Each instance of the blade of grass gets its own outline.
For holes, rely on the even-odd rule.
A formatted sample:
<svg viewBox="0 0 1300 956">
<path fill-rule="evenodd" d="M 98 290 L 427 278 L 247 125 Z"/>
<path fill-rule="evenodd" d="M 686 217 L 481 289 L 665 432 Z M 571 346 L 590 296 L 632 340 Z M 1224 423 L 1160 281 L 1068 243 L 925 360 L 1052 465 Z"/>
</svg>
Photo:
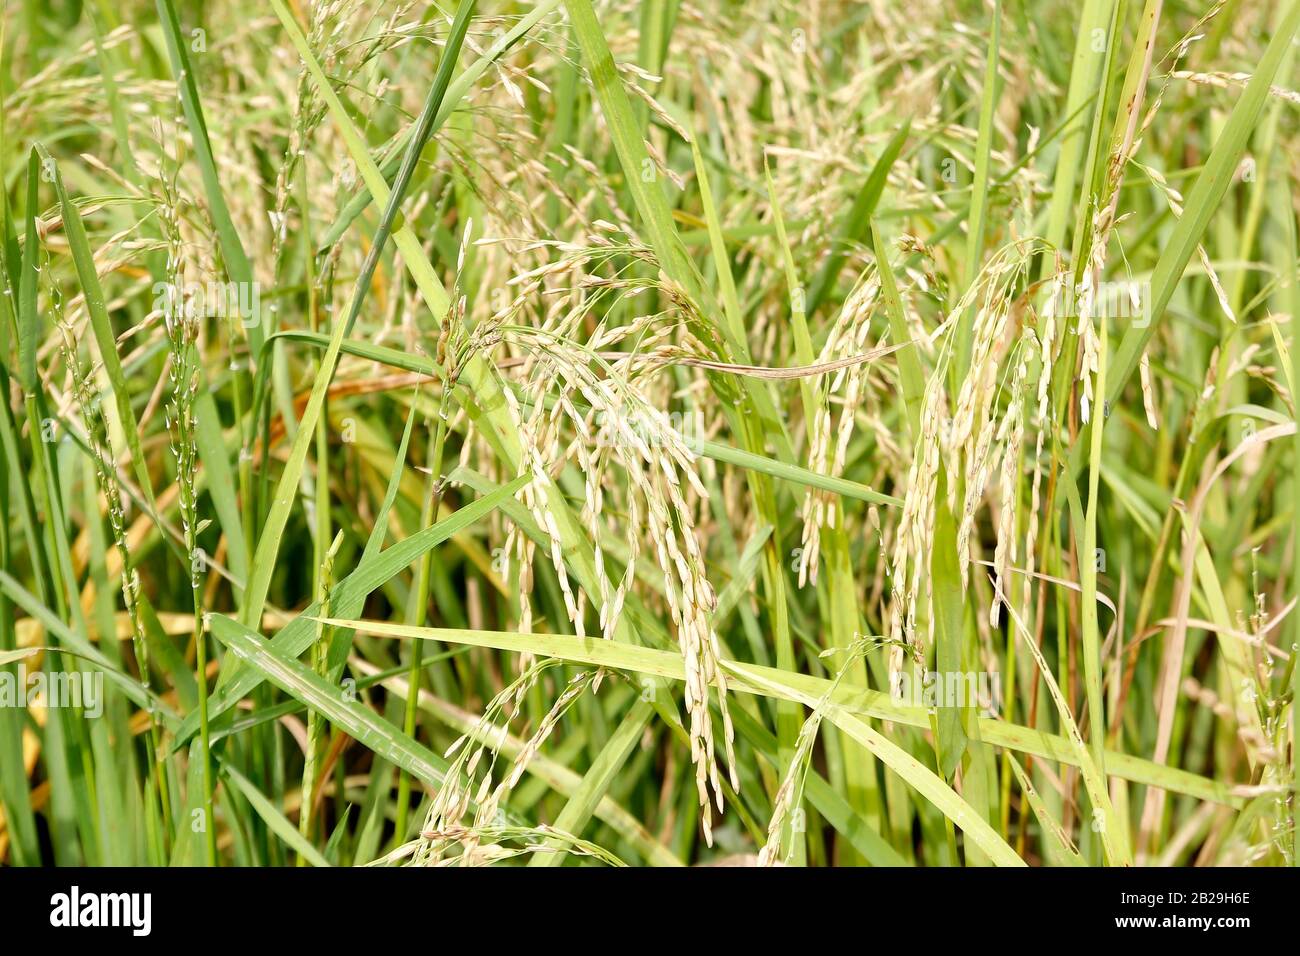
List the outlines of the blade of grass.
<svg viewBox="0 0 1300 956">
<path fill-rule="evenodd" d="M 254 287 L 255 279 L 251 264 L 227 204 L 211 146 L 194 68 L 188 53 L 189 43 L 182 33 L 180 17 L 172 0 L 156 0 L 157 11 L 181 105 L 190 134 L 190 140 L 200 172 L 209 209 L 227 272 L 232 280 L 248 290 Z M 256 354 L 260 349 L 265 333 L 263 317 L 258 315 L 255 322 L 244 324 L 251 350 Z"/>
<path fill-rule="evenodd" d="M 990 183 L 989 168 L 992 143 L 994 114 L 999 98 L 999 67 L 1002 7 L 1001 0 L 995 0 L 991 14 L 992 18 L 981 97 L 975 153 L 975 164 L 971 203 L 967 220 L 967 235 L 964 280 L 968 287 L 975 282 L 983 254 Z M 975 308 L 973 304 L 958 324 L 956 331 L 955 360 L 952 367 L 957 381 L 963 380 L 969 368 Z"/>
<path fill-rule="evenodd" d="M 42 163 L 47 174 L 51 176 L 61 210 L 64 230 L 83 292 L 86 308 L 103 367 L 111 386 L 116 407 L 131 456 L 134 473 L 151 511 L 156 511 L 157 507 L 143 450 L 137 421 L 131 403 L 130 392 L 117 349 L 116 340 L 94 259 L 80 213 L 66 191 L 58 165 L 48 153 L 42 151 Z"/>
<path fill-rule="evenodd" d="M 529 476 L 520 476 L 497 490 L 466 505 L 438 523 L 396 543 L 360 565 L 337 585 L 332 594 L 332 606 L 339 615 L 359 613 L 370 593 L 407 568 L 426 551 L 480 520 L 505 501 L 510 500 L 529 481 Z M 226 675 L 209 701 L 209 718 L 212 723 L 262 682 L 262 678 L 255 672 L 242 671 Z M 319 605 L 313 604 L 282 629 L 270 643 L 287 657 L 295 658 L 308 648 L 314 635 L 314 624 L 305 614 L 319 612 Z M 189 715 L 175 731 L 176 746 L 183 746 L 198 729 L 198 715 Z"/>
<path fill-rule="evenodd" d="M 285 525 L 297 495 L 299 481 L 323 402 L 334 372 L 341 342 L 349 334 L 359 315 L 380 257 L 421 151 L 433 131 L 437 110 L 445 93 L 475 6 L 474 0 L 462 0 L 442 54 L 437 72 L 407 150 L 393 190 L 389 196 L 371 248 L 355 285 L 346 318 L 338 323 L 320 365 L 311 394 L 265 521 L 259 533 L 258 546 L 252 560 L 246 598 L 239 619 L 247 627 L 256 627 L 260 622 Z M 286 27 L 293 20 L 281 0 L 272 0 Z"/>
<path fill-rule="evenodd" d="M 1115 356 L 1106 398 L 1113 403 L 1117 401 L 1151 338 L 1155 333 L 1185 269 L 1229 186 L 1261 113 L 1278 68 L 1291 43 L 1300 20 L 1300 0 L 1291 0 L 1281 21 L 1252 77 L 1234 107 L 1200 174 L 1187 196 L 1184 211 L 1164 247 L 1152 273 L 1150 323 L 1131 326 L 1124 335 Z"/>
<path fill-rule="evenodd" d="M 886 145 L 873 167 L 840 226 L 837 237 L 832 243 L 830 254 L 814 282 L 806 303 L 806 313 L 813 316 L 825 297 L 832 291 L 850 247 L 865 240 L 872 217 L 883 193 L 889 173 L 902 150 L 910 131 L 911 118 L 905 120 Z"/>
<path fill-rule="evenodd" d="M 350 700 L 340 688 L 329 684 L 303 664 L 285 654 L 272 643 L 263 642 L 257 634 L 225 615 L 209 614 L 207 622 L 212 634 L 252 670 L 310 708 L 320 711 L 337 727 L 374 752 L 415 776 L 426 786 L 433 788 L 441 786 L 449 769 L 446 761 L 409 737 L 359 701 Z"/>
<path fill-rule="evenodd" d="M 871 230 L 874 253 L 892 339 L 896 344 L 911 340 L 898 287 L 878 228 L 873 226 Z M 903 405 L 913 441 L 920 437 L 920 406 L 924 396 L 926 378 L 915 348 L 905 348 L 897 353 Z"/>
<path fill-rule="evenodd" d="M 332 626 L 353 628 L 364 634 L 432 640 L 558 658 L 575 663 L 623 670 L 678 681 L 686 679 L 682 654 L 600 639 L 449 628 L 418 628 L 386 622 L 332 618 L 323 620 Z M 1227 786 L 1192 773 L 1109 750 L 1106 756 L 1112 775 L 1229 806 L 1240 806 L 1242 801 L 1230 793 Z M 984 717 L 979 721 L 982 741 L 1077 767 L 1090 758 L 1080 736 L 1078 746 L 1071 739 Z M 928 730 L 930 717 L 923 708 L 905 706 L 894 701 L 890 695 L 841 683 L 833 692 L 830 699 L 854 713 Z M 773 697 L 772 682 L 818 699 L 832 683 L 824 678 L 731 661 L 726 664 L 743 681 L 736 689 Z M 762 683 L 743 680 L 749 671 L 765 679 Z"/>
<path fill-rule="evenodd" d="M 241 773 L 227 760 L 218 758 L 221 775 L 239 792 L 266 823 L 273 833 L 291 849 L 312 865 L 318 867 L 330 867 L 330 863 L 292 824 L 258 788 L 254 783 Z"/>
</svg>

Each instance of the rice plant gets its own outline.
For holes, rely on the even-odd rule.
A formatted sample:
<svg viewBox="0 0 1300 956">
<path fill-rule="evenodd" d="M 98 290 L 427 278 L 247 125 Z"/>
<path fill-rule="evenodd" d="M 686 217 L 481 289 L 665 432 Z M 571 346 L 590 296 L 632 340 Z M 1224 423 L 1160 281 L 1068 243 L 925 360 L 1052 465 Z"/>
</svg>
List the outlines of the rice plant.
<svg viewBox="0 0 1300 956">
<path fill-rule="evenodd" d="M 1294 866 L 1297 577 L 1297 253 L 1300 0 L 929 0 L 862 3 L 612 0 L 89 4 L 11 0 L 0 22 L 0 221 L 0 862 L 12 865 L 587 866 Z"/>
</svg>

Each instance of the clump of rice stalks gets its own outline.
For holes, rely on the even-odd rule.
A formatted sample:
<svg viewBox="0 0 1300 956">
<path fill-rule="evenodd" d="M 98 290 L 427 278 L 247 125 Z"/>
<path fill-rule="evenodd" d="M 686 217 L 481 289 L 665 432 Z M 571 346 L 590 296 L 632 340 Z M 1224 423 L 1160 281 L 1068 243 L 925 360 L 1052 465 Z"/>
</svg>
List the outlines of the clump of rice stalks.
<svg viewBox="0 0 1300 956">
<path fill-rule="evenodd" d="M 1010 344 L 1005 336 L 1011 320 L 1016 288 L 1022 282 L 1036 252 L 1042 251 L 1036 243 L 1010 243 L 989 260 L 934 335 L 965 321 L 973 322 L 972 349 L 951 416 L 947 412 L 949 398 L 944 382 L 953 358 L 950 337 L 927 384 L 921 412 L 921 430 L 908 474 L 908 484 L 914 491 L 906 498 L 893 551 L 891 569 L 892 589 L 891 638 L 913 647 L 915 660 L 923 661 L 925 646 L 916 635 L 916 613 L 923 575 L 933 546 L 935 508 L 950 507 L 958 519 L 957 554 L 963 586 L 968 578 L 971 535 L 995 457 L 992 443 L 997 436 L 1001 455 L 1015 454 L 1020 437 L 1012 427 L 997 429 L 996 403 L 1000 390 L 997 375 Z M 941 459 L 946 462 L 948 501 L 937 500 Z M 1019 374 L 1011 382 L 1013 408 L 1025 383 Z M 893 653 L 895 670 L 900 662 L 898 647 Z M 965 487 L 959 503 L 956 499 L 957 489 Z M 932 612 L 925 615 L 933 627 Z"/>
<path fill-rule="evenodd" d="M 801 726 L 792 758 L 775 796 L 773 812 L 769 822 L 766 841 L 758 854 L 757 866 L 771 866 L 787 862 L 793 843 L 799 839 L 804 831 L 802 810 L 797 808 L 801 801 L 813 750 L 826 708 L 830 704 L 832 695 L 853 663 L 864 655 L 874 642 L 860 638 L 847 651 L 847 658 L 821 698 Z M 787 849 L 785 857 L 781 855 L 783 834 L 788 828 L 790 832 L 786 836 Z M 838 648 L 823 652 L 822 657 L 840 653 Z M 791 819 L 797 813 L 799 817 L 797 823 Z"/>
<path fill-rule="evenodd" d="M 820 474 L 842 474 L 870 369 L 869 364 L 864 362 L 839 370 L 818 385 L 817 414 L 810 426 L 808 468 Z M 846 300 L 816 361 L 820 365 L 869 351 L 871 321 L 880 291 L 879 281 L 873 277 L 862 282 Z M 820 528 L 836 526 L 838 508 L 835 497 L 823 490 L 808 488 L 803 507 L 803 535 L 799 563 L 799 585 L 816 584 L 820 552 Z M 832 444 L 831 397 L 843 389 L 843 394 L 836 396 L 840 407 Z"/>
<path fill-rule="evenodd" d="M 118 563 L 121 592 L 140 681 L 153 694 L 148 640 L 140 607 L 141 583 L 128 538 L 127 513 L 110 430 L 91 371 L 84 366 L 79 355 L 77 329 L 67 314 L 62 292 L 57 281 L 51 281 L 47 287 L 51 314 L 59 336 L 59 346 L 64 366 L 71 380 L 71 392 L 85 424 L 86 444 L 93 463 L 97 489 L 103 497 L 112 540 L 119 553 Z M 147 801 L 160 817 L 162 830 L 169 830 L 172 816 L 163 748 L 161 721 L 150 699 L 148 707 L 148 757 L 146 761 Z M 48 276 L 51 271 L 48 262 L 43 272 Z"/>
<path fill-rule="evenodd" d="M 8 5 L 0 17 L 4 154 L 27 160 L 4 177 L 0 367 L 0 661 L 33 648 L 109 677 L 102 721 L 69 709 L 0 708 L 0 863 L 568 865 L 663 864 L 1280 864 L 1294 861 L 1296 344 L 1295 5 L 1135 3 L 632 4 L 571 0 L 374 7 L 348 0 L 177 9 L 166 0 L 114 10 Z M 255 293 L 235 310 L 209 300 L 213 287 Z M 149 740 L 145 762 L 119 759 L 123 742 Z"/>
<path fill-rule="evenodd" d="M 185 555 L 188 560 L 193 614 L 192 639 L 195 647 L 199 702 L 201 770 L 206 858 L 209 866 L 216 864 L 215 826 L 212 795 L 213 786 L 208 734 L 208 659 L 202 591 L 206 556 L 197 544 L 201 528 L 196 477 L 198 466 L 197 419 L 193 408 L 201 383 L 198 344 L 200 310 L 205 306 L 194 294 L 195 283 L 187 278 L 185 250 L 174 182 L 166 176 L 161 178 L 162 197 L 156 208 L 167 251 L 165 269 L 168 277 L 162 296 L 163 317 L 169 348 L 168 379 L 170 394 L 166 409 L 166 424 L 176 468 L 176 483 Z"/>
<path fill-rule="evenodd" d="M 406 849 L 413 865 L 441 865 L 451 861 L 464 866 L 482 865 L 522 852 L 546 852 L 545 844 L 506 850 L 505 843 L 565 835 L 549 829 L 521 827 L 510 823 L 504 805 L 531 762 L 569 708 L 593 686 L 600 674 L 582 671 L 570 679 L 505 772 L 495 778 L 497 750 L 492 741 L 507 732 L 511 719 L 517 715 L 525 695 L 560 662 L 548 659 L 534 664 L 491 700 L 479 720 L 476 734 L 457 737 L 445 755 L 454 758 L 442 787 L 436 793 L 428 811 L 418 843 Z M 470 823 L 462 822 L 473 803 L 474 811 Z M 468 746 L 472 738 L 481 741 L 475 749 Z M 572 843 L 582 842 L 570 837 Z"/>
<path fill-rule="evenodd" d="M 601 635 L 614 639 L 626 596 L 633 583 L 643 535 L 648 538 L 663 576 L 662 594 L 687 665 L 685 694 L 705 839 L 711 839 L 709 790 L 720 813 L 724 806 L 709 701 L 715 690 L 722 720 L 724 752 L 735 788 L 734 734 L 726 699 L 726 679 L 718 666 L 720 647 L 710 619 L 718 598 L 707 576 L 687 494 L 707 498 L 688 440 L 675 429 L 668 415 L 641 394 L 640 383 L 659 364 L 672 362 L 674 351 L 656 351 L 655 344 L 673 330 L 659 315 L 640 316 L 625 326 L 598 325 L 581 343 L 572 337 L 591 304 L 585 290 L 625 300 L 658 285 L 634 280 L 607 280 L 580 274 L 571 304 L 550 310 L 540 329 L 501 322 L 502 339 L 524 357 L 519 396 L 506 392 L 524 438 L 523 467 L 535 477 L 521 496 L 549 541 L 551 560 L 561 587 L 570 623 L 579 637 L 585 633 L 585 591 L 572 589 L 562 550 L 564 538 L 549 502 L 554 470 L 574 455 L 584 479 L 584 502 L 580 517 L 590 537 Z M 532 617 L 528 599 L 535 542 L 512 528 L 512 552 L 521 567 L 521 629 L 527 630 Z M 615 586 L 610 579 L 602 541 L 622 527 L 624 575 Z M 582 257 L 572 257 L 528 275 L 534 292 L 543 278 L 580 268 Z M 637 351 L 610 353 L 614 346 L 634 342 Z M 594 254 L 605 259 L 612 250 L 603 246 Z M 516 303 L 531 291 L 527 284 Z"/>
</svg>

